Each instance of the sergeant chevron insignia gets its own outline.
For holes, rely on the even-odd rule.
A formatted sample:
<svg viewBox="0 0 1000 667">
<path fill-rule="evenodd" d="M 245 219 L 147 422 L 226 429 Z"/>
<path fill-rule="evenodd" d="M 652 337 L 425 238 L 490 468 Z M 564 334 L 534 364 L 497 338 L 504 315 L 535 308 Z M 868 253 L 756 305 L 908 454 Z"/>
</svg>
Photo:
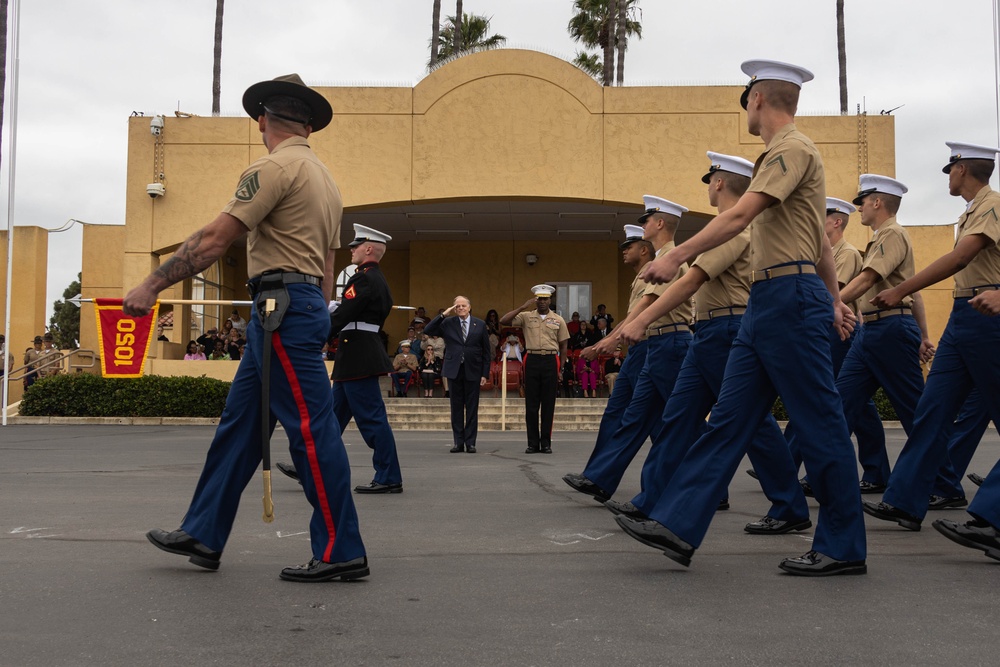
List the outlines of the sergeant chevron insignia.
<svg viewBox="0 0 1000 667">
<path fill-rule="evenodd" d="M 240 201 L 247 202 L 251 201 L 260 189 L 259 178 L 259 172 L 256 171 L 243 177 L 238 186 L 235 194 L 235 198 Z"/>
</svg>

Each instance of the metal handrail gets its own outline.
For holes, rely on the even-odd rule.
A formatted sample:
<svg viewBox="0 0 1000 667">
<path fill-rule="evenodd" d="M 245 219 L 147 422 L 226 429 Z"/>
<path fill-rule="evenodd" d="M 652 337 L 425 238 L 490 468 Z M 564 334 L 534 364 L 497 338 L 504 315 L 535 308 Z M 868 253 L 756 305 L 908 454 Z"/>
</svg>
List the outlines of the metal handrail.
<svg viewBox="0 0 1000 667">
<path fill-rule="evenodd" d="M 58 355 L 47 355 L 41 363 L 33 367 L 29 364 L 25 364 L 12 369 L 8 375 L 10 381 L 23 380 L 29 373 L 58 365 L 60 370 L 63 370 L 63 360 L 71 362 L 66 364 L 66 370 L 93 368 L 96 364 L 96 355 L 93 350 L 85 349 L 77 349 L 66 352 L 62 352 Z M 71 361 L 74 357 L 80 357 L 81 362 L 84 358 L 89 354 L 89 363 L 75 363 Z"/>
</svg>

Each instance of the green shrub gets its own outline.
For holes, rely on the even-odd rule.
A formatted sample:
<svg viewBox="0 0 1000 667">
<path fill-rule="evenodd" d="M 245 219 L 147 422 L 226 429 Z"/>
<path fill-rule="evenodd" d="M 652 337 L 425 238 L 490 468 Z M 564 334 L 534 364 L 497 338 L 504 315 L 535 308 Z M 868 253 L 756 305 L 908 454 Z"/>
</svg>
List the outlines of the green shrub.
<svg viewBox="0 0 1000 667">
<path fill-rule="evenodd" d="M 879 415 L 883 421 L 898 421 L 898 416 L 884 391 L 880 386 L 877 390 L 874 396 L 874 401 Z M 772 414 L 778 421 L 784 421 L 788 420 L 788 414 L 779 396 L 772 409 Z"/>
<path fill-rule="evenodd" d="M 105 378 L 88 373 L 66 374 L 38 380 L 24 394 L 19 410 L 21 415 L 32 416 L 109 417 L 196 417 L 217 418 L 221 416 L 231 383 L 205 377 L 178 377 L 146 376 L 134 379 Z"/>
</svg>

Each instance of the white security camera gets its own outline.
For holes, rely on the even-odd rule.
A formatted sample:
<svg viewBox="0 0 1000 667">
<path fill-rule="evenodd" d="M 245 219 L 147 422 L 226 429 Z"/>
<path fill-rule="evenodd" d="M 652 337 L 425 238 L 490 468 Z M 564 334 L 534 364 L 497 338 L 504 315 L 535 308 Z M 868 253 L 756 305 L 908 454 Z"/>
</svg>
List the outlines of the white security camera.
<svg viewBox="0 0 1000 667">
<path fill-rule="evenodd" d="M 146 186 L 146 191 L 150 198 L 155 199 L 159 197 L 163 197 L 165 194 L 165 186 L 161 183 L 151 183 Z"/>
<path fill-rule="evenodd" d="M 164 127 L 164 119 L 162 115 L 155 115 L 151 120 L 150 131 L 153 136 L 157 136 L 161 135 Z"/>
<path fill-rule="evenodd" d="M 525 256 L 526 263 L 530 266 L 532 266 L 536 264 L 538 260 L 538 256 L 534 253 L 530 253 Z"/>
</svg>

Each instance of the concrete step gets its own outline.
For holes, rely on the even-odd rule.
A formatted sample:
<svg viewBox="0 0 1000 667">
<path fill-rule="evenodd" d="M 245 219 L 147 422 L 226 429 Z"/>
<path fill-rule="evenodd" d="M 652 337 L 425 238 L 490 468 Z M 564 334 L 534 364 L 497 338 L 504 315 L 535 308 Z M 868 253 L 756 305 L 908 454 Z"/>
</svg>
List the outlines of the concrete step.
<svg viewBox="0 0 1000 667">
<path fill-rule="evenodd" d="M 445 398 L 409 398 L 386 398 L 385 403 L 389 420 L 393 429 L 402 431 L 421 430 L 450 430 L 450 402 Z M 606 398 L 582 399 L 559 399 L 556 403 L 553 429 L 567 431 L 597 431 L 607 403 Z M 485 431 L 525 431 L 525 409 L 524 400 L 518 397 L 508 397 L 505 420 L 501 420 L 502 405 L 500 399 L 487 397 L 480 400 L 479 419 L 479 429 Z"/>
</svg>

